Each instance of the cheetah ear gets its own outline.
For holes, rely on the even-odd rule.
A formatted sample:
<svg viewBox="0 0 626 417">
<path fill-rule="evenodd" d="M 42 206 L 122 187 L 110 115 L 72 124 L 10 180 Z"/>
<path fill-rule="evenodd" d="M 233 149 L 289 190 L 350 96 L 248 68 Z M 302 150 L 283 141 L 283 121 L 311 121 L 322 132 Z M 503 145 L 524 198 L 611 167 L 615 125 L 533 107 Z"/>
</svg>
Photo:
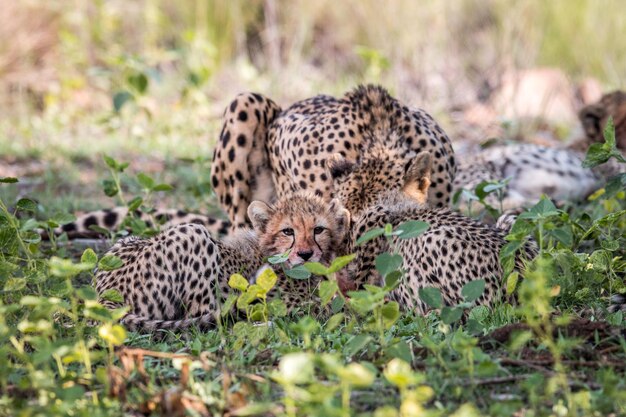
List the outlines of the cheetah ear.
<svg viewBox="0 0 626 417">
<path fill-rule="evenodd" d="M 265 232 L 267 225 L 272 214 L 274 213 L 274 209 L 265 203 L 257 200 L 252 202 L 247 209 L 247 213 L 249 218 L 252 223 L 254 229 L 261 233 Z"/>
<path fill-rule="evenodd" d="M 334 216 L 337 226 L 337 234 L 336 239 L 339 241 L 343 239 L 348 230 L 350 222 L 350 213 L 343 205 L 338 199 L 335 198 L 330 201 L 329 205 L 329 209 Z"/>
<path fill-rule="evenodd" d="M 326 167 L 330 174 L 333 179 L 335 179 L 348 174 L 353 171 L 354 163 L 346 160 L 345 157 L 338 153 L 335 153 L 329 157 L 326 161 Z"/>
<path fill-rule="evenodd" d="M 422 204 L 426 203 L 428 196 L 428 191 L 431 181 L 432 161 L 432 157 L 430 153 L 425 151 L 418 154 L 414 159 L 409 162 L 404 178 L 404 182 L 403 191 L 406 195 Z"/>
<path fill-rule="evenodd" d="M 603 106 L 599 104 L 585 106 L 579 113 L 579 118 L 587 137 L 594 140 L 594 141 L 601 136 L 602 129 L 601 122 L 605 116 L 606 112 Z"/>
</svg>

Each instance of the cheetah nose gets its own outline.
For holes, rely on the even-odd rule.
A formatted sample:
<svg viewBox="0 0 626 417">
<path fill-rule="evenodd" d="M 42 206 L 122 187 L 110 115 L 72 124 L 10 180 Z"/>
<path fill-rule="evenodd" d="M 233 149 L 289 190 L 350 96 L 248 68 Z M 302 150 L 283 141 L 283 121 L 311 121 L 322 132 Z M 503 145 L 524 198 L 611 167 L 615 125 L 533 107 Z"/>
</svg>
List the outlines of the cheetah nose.
<svg viewBox="0 0 626 417">
<path fill-rule="evenodd" d="M 307 250 L 309 251 L 301 251 L 297 252 L 297 255 L 305 261 L 308 261 L 312 256 L 314 252 L 311 250 Z"/>
</svg>

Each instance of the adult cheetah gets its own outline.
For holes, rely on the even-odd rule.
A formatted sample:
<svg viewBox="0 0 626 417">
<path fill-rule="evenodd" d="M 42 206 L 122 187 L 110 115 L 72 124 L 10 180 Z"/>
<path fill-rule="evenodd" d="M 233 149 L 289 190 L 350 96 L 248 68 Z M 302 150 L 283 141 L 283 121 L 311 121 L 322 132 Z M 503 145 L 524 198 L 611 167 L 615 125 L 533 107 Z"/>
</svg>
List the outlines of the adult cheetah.
<svg viewBox="0 0 626 417">
<path fill-rule="evenodd" d="M 252 200 L 269 201 L 299 190 L 311 191 L 328 200 L 331 195 L 332 182 L 325 168 L 326 161 L 333 153 L 339 153 L 352 163 L 358 161 L 362 153 L 376 142 L 396 151 L 398 165 L 407 164 L 418 152 L 427 151 L 432 155 L 433 169 L 428 197 L 428 204 L 441 207 L 448 205 L 456 168 L 454 153 L 449 138 L 431 116 L 423 110 L 410 108 L 394 98 L 382 87 L 369 85 L 357 87 L 340 98 L 321 95 L 298 102 L 283 110 L 272 100 L 259 94 L 247 93 L 238 95 L 225 110 L 223 126 L 215 149 L 211 175 L 213 187 L 234 228 L 247 226 L 246 208 Z"/>
</svg>

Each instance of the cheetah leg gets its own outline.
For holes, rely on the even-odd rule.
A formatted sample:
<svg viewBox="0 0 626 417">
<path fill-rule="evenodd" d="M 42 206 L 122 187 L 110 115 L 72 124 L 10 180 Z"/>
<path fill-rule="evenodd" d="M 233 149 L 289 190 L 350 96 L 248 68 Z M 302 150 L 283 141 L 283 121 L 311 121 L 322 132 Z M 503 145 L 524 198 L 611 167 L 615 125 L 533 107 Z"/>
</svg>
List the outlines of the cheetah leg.
<svg viewBox="0 0 626 417">
<path fill-rule="evenodd" d="M 226 109 L 224 115 L 224 122 L 218 143 L 216 145 L 211 171 L 212 183 L 221 205 L 227 213 L 230 220 L 232 230 L 249 225 L 246 215 L 247 206 L 254 200 L 268 201 L 272 199 L 275 194 L 267 152 L 268 127 L 281 111 L 280 107 L 270 99 L 255 93 L 244 93 L 237 96 Z"/>
</svg>

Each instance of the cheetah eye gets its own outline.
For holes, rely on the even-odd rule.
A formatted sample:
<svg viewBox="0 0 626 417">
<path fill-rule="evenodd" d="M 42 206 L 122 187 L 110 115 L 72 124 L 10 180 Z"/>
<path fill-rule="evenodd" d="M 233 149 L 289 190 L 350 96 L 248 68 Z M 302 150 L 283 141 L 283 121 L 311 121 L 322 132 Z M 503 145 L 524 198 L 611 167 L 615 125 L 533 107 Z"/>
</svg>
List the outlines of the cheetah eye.
<svg viewBox="0 0 626 417">
<path fill-rule="evenodd" d="M 314 234 L 316 235 L 321 234 L 325 229 L 326 231 L 326 228 L 321 226 L 319 226 L 314 228 Z"/>
<path fill-rule="evenodd" d="M 294 234 L 294 230 L 291 228 L 286 228 L 281 231 L 284 235 L 289 236 L 293 236 Z"/>
</svg>

